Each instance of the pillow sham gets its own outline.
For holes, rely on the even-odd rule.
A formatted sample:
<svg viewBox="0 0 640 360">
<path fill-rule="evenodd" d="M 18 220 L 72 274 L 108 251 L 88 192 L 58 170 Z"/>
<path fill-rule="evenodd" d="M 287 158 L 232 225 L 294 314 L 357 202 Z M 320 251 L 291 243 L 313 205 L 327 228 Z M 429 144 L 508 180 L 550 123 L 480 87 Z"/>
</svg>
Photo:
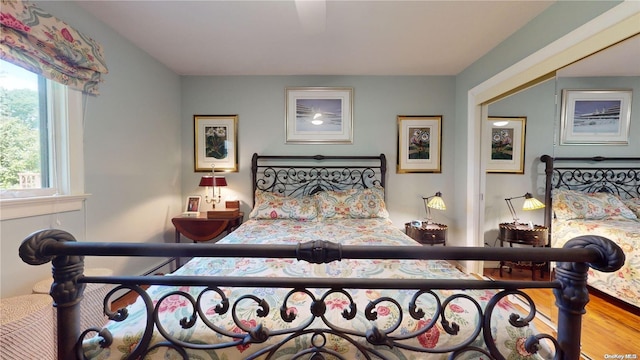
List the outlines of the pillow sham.
<svg viewBox="0 0 640 360">
<path fill-rule="evenodd" d="M 609 219 L 621 219 L 638 220 L 637 216 L 619 199 L 615 195 L 607 193 L 585 193 L 573 190 L 561 189 L 555 189 L 552 191 L 553 201 L 553 209 L 556 218 L 561 220 L 578 219 L 594 220 Z"/>
<path fill-rule="evenodd" d="M 315 195 L 317 202 L 319 216 L 325 218 L 388 218 L 389 215 L 384 200 L 384 188 L 377 186 L 365 189 L 352 189 L 344 191 L 326 191 L 320 192 Z"/>
<path fill-rule="evenodd" d="M 640 218 L 640 198 L 632 198 L 630 199 L 624 199 L 623 202 L 627 207 L 629 209 L 636 215 L 636 217 Z"/>
<path fill-rule="evenodd" d="M 255 197 L 255 205 L 248 217 L 251 219 L 284 219 L 307 220 L 313 220 L 318 217 L 318 213 L 316 205 L 316 201 L 312 196 L 294 197 L 289 197 L 260 190 L 256 190 Z"/>
</svg>

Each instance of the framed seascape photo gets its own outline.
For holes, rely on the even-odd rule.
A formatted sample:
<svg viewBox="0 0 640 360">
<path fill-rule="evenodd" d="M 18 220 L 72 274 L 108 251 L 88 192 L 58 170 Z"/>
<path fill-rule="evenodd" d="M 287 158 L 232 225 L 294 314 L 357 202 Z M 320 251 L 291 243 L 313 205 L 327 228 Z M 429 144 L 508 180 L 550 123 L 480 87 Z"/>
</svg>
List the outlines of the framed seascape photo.
<svg viewBox="0 0 640 360">
<path fill-rule="evenodd" d="M 187 200 L 186 201 L 184 212 L 185 215 L 196 215 L 198 214 L 200 210 L 201 196 L 188 196 Z"/>
<path fill-rule="evenodd" d="M 562 94 L 560 145 L 598 144 L 607 145 L 628 145 L 632 91 L 628 90 L 573 90 L 563 89 Z"/>
<path fill-rule="evenodd" d="M 442 116 L 407 116 L 401 115 L 397 117 L 398 133 L 398 144 L 396 173 L 426 172 L 437 173 L 441 173 L 441 128 Z"/>
<path fill-rule="evenodd" d="M 286 95 L 286 117 L 285 121 L 286 143 L 291 144 L 313 143 L 320 144 L 353 144 L 353 88 L 313 87 L 294 87 L 285 89 Z"/>
<path fill-rule="evenodd" d="M 491 148 L 486 170 L 487 173 L 507 173 L 524 174 L 525 144 L 525 139 L 526 117 L 488 117 Z"/>
<path fill-rule="evenodd" d="M 195 153 L 194 166 L 196 172 L 212 172 L 215 167 L 215 171 L 238 172 L 238 140 L 237 131 L 238 115 L 194 115 L 194 155 Z"/>
</svg>

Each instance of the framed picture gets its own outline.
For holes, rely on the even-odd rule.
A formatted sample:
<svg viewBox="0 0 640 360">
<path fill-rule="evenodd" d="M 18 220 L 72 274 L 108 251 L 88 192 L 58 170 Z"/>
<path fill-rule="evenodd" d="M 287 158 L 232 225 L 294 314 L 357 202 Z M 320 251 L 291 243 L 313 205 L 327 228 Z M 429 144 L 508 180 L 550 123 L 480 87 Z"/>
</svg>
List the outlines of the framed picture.
<svg viewBox="0 0 640 360">
<path fill-rule="evenodd" d="M 561 125 L 560 145 L 598 144 L 607 145 L 628 145 L 629 130 L 631 117 L 630 110 L 632 90 L 573 90 L 563 89 L 562 94 Z"/>
<path fill-rule="evenodd" d="M 507 173 L 524 174 L 525 142 L 526 117 L 488 117 L 489 125 L 490 143 L 491 145 L 489 158 L 487 162 L 486 173 Z"/>
<path fill-rule="evenodd" d="M 285 121 L 286 143 L 291 144 L 309 143 L 324 144 L 353 144 L 353 88 L 313 87 L 285 88 L 286 96 L 286 117 Z"/>
<path fill-rule="evenodd" d="M 422 172 L 441 173 L 441 128 L 442 116 L 404 116 L 402 115 L 397 117 L 398 133 L 398 144 L 396 173 L 403 173 Z"/>
<path fill-rule="evenodd" d="M 238 115 L 194 115 L 194 155 L 195 153 L 194 166 L 196 172 L 210 172 L 214 171 L 238 172 L 238 140 L 237 131 Z"/>
<path fill-rule="evenodd" d="M 186 215 L 196 215 L 198 214 L 200 210 L 201 196 L 188 196 L 187 199 L 185 206 L 184 213 Z"/>
</svg>

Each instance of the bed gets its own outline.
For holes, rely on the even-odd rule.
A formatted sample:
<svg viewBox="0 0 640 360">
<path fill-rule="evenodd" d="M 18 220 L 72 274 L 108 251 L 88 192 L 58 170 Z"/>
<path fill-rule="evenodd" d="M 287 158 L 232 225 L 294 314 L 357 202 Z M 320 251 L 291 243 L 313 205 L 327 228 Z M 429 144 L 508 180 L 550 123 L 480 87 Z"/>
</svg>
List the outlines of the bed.
<svg viewBox="0 0 640 360">
<path fill-rule="evenodd" d="M 54 282 L 50 291 L 57 308 L 58 358 L 135 359 L 397 359 L 454 358 L 544 358 L 579 359 L 581 315 L 588 300 L 586 273 L 590 266 L 606 271 L 616 270 L 625 260 L 621 249 L 603 236 L 583 236 L 569 242 L 564 249 L 537 248 L 528 250 L 420 246 L 390 222 L 384 200 L 386 156 L 265 156 L 253 154 L 252 167 L 255 199 L 249 220 L 216 244 L 125 244 L 80 242 L 64 230 L 48 229 L 31 234 L 20 246 L 20 257 L 31 265 L 52 262 Z M 84 256 L 121 256 L 194 257 L 181 268 L 167 276 L 83 276 Z M 555 281 L 492 281 L 458 271 L 450 260 L 508 260 L 522 261 L 558 261 Z M 86 283 L 114 284 L 104 301 L 104 311 L 111 320 L 105 327 L 79 329 L 79 304 Z M 559 318 L 556 336 L 539 333 L 532 325 L 536 306 L 522 288 L 551 288 L 555 292 Z M 139 294 L 138 300 L 128 308 L 110 311 L 110 298 L 125 289 Z M 516 296 L 527 305 L 521 308 L 510 300 Z"/>
<path fill-rule="evenodd" d="M 580 235 L 591 234 L 607 237 L 622 248 L 626 257 L 625 263 L 617 272 L 603 272 L 593 269 L 589 270 L 588 285 L 597 290 L 633 306 L 633 310 L 640 311 L 640 158 L 626 157 L 615 158 L 597 157 L 588 158 L 554 157 L 546 155 L 541 157 L 546 169 L 546 221 L 550 229 L 550 243 L 552 247 L 562 248 L 570 239 Z"/>
</svg>

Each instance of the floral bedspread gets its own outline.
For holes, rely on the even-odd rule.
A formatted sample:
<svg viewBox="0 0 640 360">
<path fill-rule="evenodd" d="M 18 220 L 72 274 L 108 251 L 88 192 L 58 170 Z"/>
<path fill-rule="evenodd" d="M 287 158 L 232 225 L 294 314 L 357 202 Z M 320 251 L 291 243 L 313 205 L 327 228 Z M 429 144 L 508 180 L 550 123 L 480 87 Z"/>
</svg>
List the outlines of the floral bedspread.
<svg viewBox="0 0 640 360">
<path fill-rule="evenodd" d="M 563 247 L 566 242 L 575 237 L 582 235 L 598 235 L 610 239 L 621 247 L 626 257 L 625 263 L 621 269 L 615 272 L 607 273 L 589 269 L 588 276 L 588 285 L 640 308 L 640 222 L 632 220 L 617 220 L 613 219 L 601 220 L 593 220 L 573 219 L 571 220 L 554 220 L 552 227 L 552 247 Z"/>
<path fill-rule="evenodd" d="M 406 308 L 416 291 L 366 290 L 349 290 L 360 307 L 354 320 L 344 320 L 341 315 L 349 303 L 345 297 L 337 294 L 328 295 L 326 319 L 341 327 L 358 331 L 370 329 L 374 323 L 380 330 L 390 330 L 391 335 L 402 336 L 423 328 L 435 317 L 439 321 L 426 332 L 404 343 L 433 351 L 453 346 L 469 338 L 472 346 L 484 347 L 482 334 L 475 336 L 474 331 L 481 315 L 473 303 L 459 295 L 444 310 L 447 320 L 460 326 L 459 335 L 449 335 L 445 330 L 436 311 L 436 301 L 431 295 L 421 295 L 417 304 L 426 314 L 418 320 L 412 318 Z M 311 264 L 293 259 L 194 258 L 171 275 L 193 275 L 275 277 L 386 278 L 473 279 L 445 261 L 383 260 L 344 260 L 334 264 Z M 417 244 L 387 219 L 349 219 L 314 221 L 270 220 L 249 220 L 231 234 L 222 239 L 219 243 L 256 244 L 294 244 L 305 241 L 322 239 L 348 244 L 385 245 L 404 246 Z M 222 288 L 232 303 L 240 296 L 249 294 L 271 303 L 269 313 L 264 317 L 256 317 L 256 306 L 249 299 L 239 303 L 236 313 L 242 326 L 238 326 L 229 314 L 216 314 L 215 306 L 219 303 L 217 294 L 208 291 L 202 305 L 203 313 L 218 326 L 240 336 L 244 333 L 243 326 L 255 326 L 261 323 L 271 331 L 291 328 L 310 318 L 310 296 L 300 292 L 293 294 L 286 303 L 286 313 L 297 315 L 292 324 L 282 321 L 279 308 L 288 290 L 267 288 L 234 289 Z M 192 305 L 182 296 L 171 295 L 160 303 L 153 342 L 163 341 L 157 329 L 158 323 L 175 337 L 186 342 L 208 344 L 229 341 L 229 337 L 221 335 L 206 327 L 202 319 L 198 319 L 194 327 L 182 329 L 179 322 L 191 314 Z M 139 341 L 146 319 L 143 303 L 140 299 L 130 307 L 128 318 L 120 323 L 110 322 L 107 326 L 114 335 L 114 343 L 108 348 L 99 348 L 99 338 L 86 339 L 84 346 L 86 356 L 96 359 L 123 359 Z M 506 323 L 511 313 L 521 312 L 505 299 L 500 302 L 493 313 L 491 331 L 496 345 L 507 359 L 541 358 L 540 354 L 529 356 L 524 347 L 525 338 L 537 332 L 530 326 L 515 328 Z M 243 344 L 219 350 L 188 350 L 189 359 L 244 359 L 282 338 L 276 336 L 261 344 Z M 359 343 L 376 349 L 380 355 L 390 359 L 445 359 L 449 354 L 410 352 L 397 347 L 372 346 L 360 339 Z M 337 336 L 326 336 L 326 347 L 348 359 L 363 359 L 366 357 Z M 452 295 L 459 294 L 474 298 L 483 309 L 494 293 L 490 290 L 456 291 L 436 291 L 442 301 Z M 276 353 L 275 359 L 288 359 L 296 352 L 309 348 L 310 336 L 290 341 Z M 204 289 L 200 287 L 185 287 L 175 288 L 152 286 L 147 290 L 154 303 L 170 290 L 180 290 L 196 296 Z M 376 320 L 365 319 L 363 306 L 385 295 L 403 307 L 402 312 L 388 300 L 375 303 Z M 150 355 L 154 359 L 178 359 L 177 355 L 159 348 Z M 468 353 L 462 358 L 487 358 L 479 353 Z M 326 290 L 317 289 L 310 291 L 318 298 L 325 294 Z M 314 326 L 326 328 L 321 319 L 315 318 Z M 247 308 L 240 308 L 246 302 Z M 393 329 L 399 319 L 399 325 Z"/>
</svg>

